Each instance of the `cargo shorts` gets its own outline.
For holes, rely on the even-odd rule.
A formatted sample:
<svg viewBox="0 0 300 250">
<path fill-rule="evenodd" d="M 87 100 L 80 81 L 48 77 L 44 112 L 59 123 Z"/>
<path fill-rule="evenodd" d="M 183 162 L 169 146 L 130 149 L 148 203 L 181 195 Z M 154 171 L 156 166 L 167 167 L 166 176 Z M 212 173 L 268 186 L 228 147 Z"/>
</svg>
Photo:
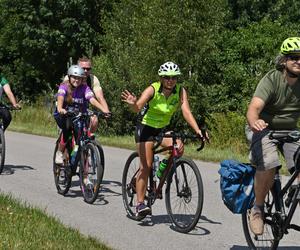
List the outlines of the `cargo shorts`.
<svg viewBox="0 0 300 250">
<path fill-rule="evenodd" d="M 250 148 L 249 159 L 252 165 L 254 165 L 258 170 L 263 171 L 267 170 L 281 166 L 279 155 L 279 151 L 283 155 L 286 162 L 287 169 L 292 169 L 295 165 L 294 156 L 300 145 L 300 140 L 296 142 L 286 143 L 281 143 L 277 141 L 279 140 L 273 139 L 271 140 L 269 137 L 270 130 L 266 129 L 262 131 L 253 133 L 250 129 L 246 128 L 246 135 L 248 140 L 250 140 Z"/>
</svg>

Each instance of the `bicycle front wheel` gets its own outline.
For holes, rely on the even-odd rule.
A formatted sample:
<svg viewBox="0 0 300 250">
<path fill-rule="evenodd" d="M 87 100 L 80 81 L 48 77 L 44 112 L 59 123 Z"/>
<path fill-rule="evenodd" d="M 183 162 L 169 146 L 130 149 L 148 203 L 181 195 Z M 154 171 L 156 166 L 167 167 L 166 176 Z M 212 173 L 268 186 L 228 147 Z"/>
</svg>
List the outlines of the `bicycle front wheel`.
<svg viewBox="0 0 300 250">
<path fill-rule="evenodd" d="M 264 212 L 264 230 L 262 235 L 257 235 L 253 234 L 250 228 L 249 224 L 250 210 L 252 209 L 248 209 L 247 213 L 242 214 L 242 221 L 243 229 L 246 240 L 249 247 L 254 250 L 263 249 L 276 249 L 279 243 L 279 239 L 275 239 L 277 238 L 273 236 L 276 232 L 275 226 L 274 225 L 273 218 L 275 211 L 273 203 L 273 197 L 271 192 L 270 191 L 266 197 L 264 207 L 265 211 Z"/>
<path fill-rule="evenodd" d="M 139 218 L 136 214 L 137 199 L 136 195 L 136 176 L 139 170 L 140 159 L 138 153 L 134 151 L 129 157 L 126 162 L 123 172 L 122 181 L 122 194 L 123 202 L 127 215 L 130 219 L 136 220 L 140 220 L 143 218 Z M 147 196 L 146 194 L 145 200 L 147 200 Z"/>
<path fill-rule="evenodd" d="M 173 228 L 176 231 L 183 233 L 187 233 L 194 229 L 198 222 L 200 218 L 202 210 L 203 202 L 203 185 L 202 180 L 199 169 L 195 163 L 191 160 L 183 158 L 181 158 L 176 161 L 176 165 L 168 177 L 166 189 L 165 194 L 166 192 L 166 208 L 172 222 Z"/>
<path fill-rule="evenodd" d="M 85 203 L 86 202 L 91 204 L 97 199 L 99 191 L 103 176 L 103 166 L 100 160 L 100 154 L 98 148 L 92 143 L 87 143 L 80 151 L 81 156 L 80 163 L 80 172 L 79 170 L 80 182 L 81 188 Z"/>
<path fill-rule="evenodd" d="M 55 185 L 57 190 L 59 194 L 65 195 L 69 190 L 71 186 L 71 178 L 68 161 L 64 161 L 63 165 L 57 164 L 55 162 L 55 158 L 58 147 L 58 145 L 56 142 L 56 146 L 54 151 L 53 160 L 53 172 Z"/>
</svg>

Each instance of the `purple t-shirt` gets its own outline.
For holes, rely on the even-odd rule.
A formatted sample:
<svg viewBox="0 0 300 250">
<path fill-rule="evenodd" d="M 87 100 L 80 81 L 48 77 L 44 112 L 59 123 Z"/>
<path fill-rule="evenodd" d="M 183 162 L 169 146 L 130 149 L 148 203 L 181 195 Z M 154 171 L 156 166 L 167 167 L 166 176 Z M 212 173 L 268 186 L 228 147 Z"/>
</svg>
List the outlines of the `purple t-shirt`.
<svg viewBox="0 0 300 250">
<path fill-rule="evenodd" d="M 65 83 L 64 83 L 60 85 L 58 91 L 57 96 L 63 96 L 64 98 L 63 108 L 72 107 L 76 108 L 77 109 L 81 112 L 86 112 L 88 105 L 90 99 L 94 97 L 94 95 L 91 89 L 85 84 L 83 84 L 74 89 L 72 95 L 72 104 L 67 104 L 66 101 L 67 93 L 68 89 L 68 85 Z"/>
</svg>

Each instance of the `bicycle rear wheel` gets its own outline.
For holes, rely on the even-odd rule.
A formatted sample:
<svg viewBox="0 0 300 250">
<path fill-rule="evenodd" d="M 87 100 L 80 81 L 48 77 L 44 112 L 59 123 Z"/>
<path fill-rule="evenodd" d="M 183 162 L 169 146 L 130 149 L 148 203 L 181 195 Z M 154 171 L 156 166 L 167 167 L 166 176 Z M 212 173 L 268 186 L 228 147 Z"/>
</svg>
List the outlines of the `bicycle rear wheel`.
<svg viewBox="0 0 300 250">
<path fill-rule="evenodd" d="M 0 128 L 0 175 L 2 172 L 4 167 L 5 157 L 5 141 L 4 132 L 2 128 Z"/>
<path fill-rule="evenodd" d="M 168 177 L 166 189 L 165 194 L 166 192 L 166 208 L 172 222 L 174 230 L 183 233 L 187 233 L 194 229 L 198 222 L 200 218 L 202 210 L 203 202 L 203 185 L 201 176 L 198 168 L 196 164 L 191 160 L 183 158 L 179 158 L 176 162 L 175 168 Z"/>
<path fill-rule="evenodd" d="M 263 249 L 276 249 L 279 243 L 279 239 L 275 238 L 273 233 L 274 227 L 274 223 L 272 219 L 273 215 L 275 211 L 274 206 L 272 203 L 273 201 L 273 197 L 271 192 L 270 191 L 266 197 L 264 207 L 265 205 L 264 218 L 264 231 L 262 235 L 257 235 L 259 236 L 254 235 L 251 230 L 249 224 L 249 217 L 251 208 L 246 213 L 242 214 L 242 221 L 243 229 L 246 240 L 249 247 L 254 250 Z"/>
<path fill-rule="evenodd" d="M 65 195 L 69 190 L 71 186 L 71 176 L 69 168 L 70 168 L 69 163 L 65 161 L 63 165 L 59 165 L 55 163 L 55 158 L 58 146 L 57 142 L 56 144 L 53 157 L 53 168 L 54 180 L 56 188 L 59 194 Z"/>
<path fill-rule="evenodd" d="M 104 172 L 103 166 L 100 159 L 100 154 L 97 146 L 92 143 L 87 143 L 80 151 L 80 169 L 79 173 L 80 181 L 81 188 L 85 203 L 86 202 L 91 204 L 97 199 L 99 191 L 103 176 L 103 170 Z"/>
<path fill-rule="evenodd" d="M 139 170 L 140 159 L 138 153 L 134 151 L 129 157 L 126 162 L 123 172 L 122 181 L 122 193 L 123 203 L 126 211 L 129 218 L 135 220 L 139 220 L 143 219 L 143 218 L 136 216 L 137 197 L 136 196 L 136 176 Z M 146 194 L 145 198 L 147 201 L 147 192 L 146 190 Z"/>
</svg>

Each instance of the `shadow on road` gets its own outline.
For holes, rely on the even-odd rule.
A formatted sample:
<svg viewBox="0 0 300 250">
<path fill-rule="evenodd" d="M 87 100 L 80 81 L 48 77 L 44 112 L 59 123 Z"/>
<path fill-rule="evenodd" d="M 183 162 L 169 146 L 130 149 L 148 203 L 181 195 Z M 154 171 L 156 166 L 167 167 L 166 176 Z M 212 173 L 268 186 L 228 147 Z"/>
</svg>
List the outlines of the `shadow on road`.
<svg viewBox="0 0 300 250">
<path fill-rule="evenodd" d="M 174 227 L 171 223 L 170 219 L 168 215 L 152 215 L 151 217 L 147 217 L 138 223 L 138 225 L 143 226 L 153 226 L 157 224 L 164 224 L 169 225 L 169 226 L 173 231 L 174 229 Z M 199 224 L 204 223 L 218 224 L 222 224 L 222 223 L 211 220 L 204 216 L 201 216 L 200 220 L 195 229 L 188 233 L 190 235 L 207 235 L 211 233 L 210 231 L 205 228 L 201 226 L 199 226 Z M 205 222 L 202 221 L 204 220 Z"/>
<path fill-rule="evenodd" d="M 300 250 L 300 247 L 288 246 L 280 246 L 276 249 L 279 250 Z M 229 249 L 232 250 L 247 250 L 250 248 L 247 246 L 234 245 L 234 246 Z M 262 250 L 269 250 L 270 248 L 265 247 L 263 248 L 259 248 Z"/>
<path fill-rule="evenodd" d="M 121 183 L 116 181 L 104 180 L 103 180 L 101 184 L 101 187 L 99 191 L 98 197 L 92 205 L 106 205 L 110 202 L 106 199 L 109 197 L 116 196 L 120 196 L 123 194 L 120 192 L 116 192 L 118 191 L 113 190 L 116 186 L 119 190 L 121 186 Z M 80 189 L 80 184 L 79 180 L 72 180 L 72 184 L 70 189 L 68 193 L 64 195 L 66 196 L 64 197 L 72 198 L 83 197 L 82 193 Z"/>
<path fill-rule="evenodd" d="M 3 171 L 2 171 L 1 175 L 11 175 L 15 173 L 15 171 L 20 170 L 34 170 L 36 169 L 30 166 L 24 165 L 4 165 Z"/>
</svg>

